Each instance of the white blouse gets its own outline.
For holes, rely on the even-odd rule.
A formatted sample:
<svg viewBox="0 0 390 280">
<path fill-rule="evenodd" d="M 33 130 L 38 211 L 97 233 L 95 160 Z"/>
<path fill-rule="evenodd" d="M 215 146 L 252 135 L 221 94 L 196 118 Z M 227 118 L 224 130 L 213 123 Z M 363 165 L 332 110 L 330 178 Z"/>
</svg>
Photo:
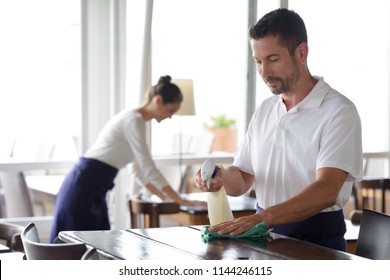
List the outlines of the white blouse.
<svg viewBox="0 0 390 280">
<path fill-rule="evenodd" d="M 169 184 L 161 173 L 157 168 L 152 158 L 146 139 L 146 122 L 142 117 L 140 113 L 134 110 L 124 110 L 108 121 L 99 134 L 97 139 L 93 145 L 84 155 L 84 157 L 96 159 L 119 169 L 124 167 L 131 162 L 136 162 L 140 168 L 144 177 L 157 188 L 161 189 Z M 146 184 L 148 182 L 142 182 Z"/>
</svg>

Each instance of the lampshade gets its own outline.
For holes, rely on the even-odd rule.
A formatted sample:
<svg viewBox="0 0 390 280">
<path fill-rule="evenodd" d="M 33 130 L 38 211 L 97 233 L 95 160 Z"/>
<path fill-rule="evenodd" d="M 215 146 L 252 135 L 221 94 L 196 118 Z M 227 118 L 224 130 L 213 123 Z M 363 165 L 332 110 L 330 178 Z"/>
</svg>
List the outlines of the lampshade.
<svg viewBox="0 0 390 280">
<path fill-rule="evenodd" d="M 195 105 L 194 98 L 193 81 L 190 79 L 172 79 L 172 83 L 176 84 L 179 88 L 181 91 L 183 95 L 183 101 L 180 108 L 176 113 L 176 115 L 195 115 Z"/>
</svg>

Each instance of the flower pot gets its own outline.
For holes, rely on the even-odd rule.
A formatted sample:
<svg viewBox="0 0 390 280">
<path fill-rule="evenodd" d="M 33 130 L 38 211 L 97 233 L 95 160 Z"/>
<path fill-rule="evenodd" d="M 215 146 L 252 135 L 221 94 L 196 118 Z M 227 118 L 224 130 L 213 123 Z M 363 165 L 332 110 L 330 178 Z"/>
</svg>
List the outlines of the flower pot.
<svg viewBox="0 0 390 280">
<path fill-rule="evenodd" d="M 237 147 L 237 128 L 235 127 L 221 128 L 216 128 L 208 127 L 207 129 L 214 134 L 215 137 L 214 142 L 212 148 L 212 152 L 218 151 L 235 152 Z"/>
</svg>

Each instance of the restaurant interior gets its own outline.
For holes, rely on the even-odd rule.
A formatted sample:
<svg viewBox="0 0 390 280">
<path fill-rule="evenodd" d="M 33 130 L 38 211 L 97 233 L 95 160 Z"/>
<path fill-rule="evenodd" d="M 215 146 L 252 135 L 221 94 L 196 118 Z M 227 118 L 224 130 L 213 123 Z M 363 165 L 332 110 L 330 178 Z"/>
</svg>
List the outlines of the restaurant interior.
<svg viewBox="0 0 390 280">
<path fill-rule="evenodd" d="M 350 199 L 345 208 L 347 252 L 335 252 L 271 235 L 274 240 L 266 245 L 232 241 L 228 245 L 208 246 L 196 239 L 209 222 L 206 209 L 182 207 L 173 202 L 160 202 L 150 195 L 148 199 L 139 199 L 140 186 L 127 167 L 119 171 L 114 188 L 106 195 L 111 229 L 107 234 L 110 242 L 128 242 L 144 248 L 147 237 L 153 239 L 148 248 L 137 254 L 124 249 L 119 252 L 106 251 L 106 247 L 115 247 L 110 243 L 100 247 L 90 242 L 70 249 L 76 256 L 58 250 L 38 258 L 115 259 L 160 259 L 166 253 L 178 258 L 202 259 L 390 259 L 390 255 L 380 249 L 390 251 L 390 194 L 390 119 L 390 2 L 377 0 L 366 1 L 252 0 L 168 0 L 127 1 L 123 0 L 25 0 L 0 2 L 0 29 L 5 43 L 0 47 L 0 72 L 4 80 L 0 85 L 0 231 L 5 223 L 7 236 L 0 232 L 1 245 L 0 258 L 26 259 L 21 235 L 28 236 L 43 244 L 48 242 L 56 196 L 64 178 L 80 156 L 92 145 L 104 124 L 113 116 L 122 110 L 136 107 L 143 103 L 144 93 L 164 75 L 170 75 L 182 90 L 184 100 L 181 110 L 171 118 L 159 123 L 153 119 L 148 126 L 148 144 L 156 164 L 173 188 L 184 197 L 207 201 L 207 195 L 199 191 L 194 183 L 194 176 L 206 159 L 214 158 L 217 164 L 228 166 L 233 163 L 235 152 L 244 138 L 252 115 L 259 104 L 272 94 L 257 73 L 247 37 L 248 27 L 269 11 L 280 7 L 292 9 L 300 14 L 306 23 L 310 48 L 308 64 L 313 74 L 323 76 L 327 82 L 355 103 L 361 119 L 363 144 L 363 180 L 354 184 Z M 234 217 L 253 214 L 256 210 L 256 198 L 252 188 L 242 197 L 228 197 Z M 357 245 L 368 233 L 361 226 L 363 221 L 372 233 L 377 220 L 386 225 L 377 239 L 376 255 Z M 81 231 L 63 234 L 63 245 L 88 238 Z M 196 250 L 172 237 L 181 233 L 195 239 Z M 165 243 L 171 246 L 173 242 L 179 249 L 174 251 L 158 244 Z M 289 254 L 287 247 L 297 251 L 298 246 L 302 251 Z M 382 36 L 371 36 L 374 31 Z"/>
</svg>

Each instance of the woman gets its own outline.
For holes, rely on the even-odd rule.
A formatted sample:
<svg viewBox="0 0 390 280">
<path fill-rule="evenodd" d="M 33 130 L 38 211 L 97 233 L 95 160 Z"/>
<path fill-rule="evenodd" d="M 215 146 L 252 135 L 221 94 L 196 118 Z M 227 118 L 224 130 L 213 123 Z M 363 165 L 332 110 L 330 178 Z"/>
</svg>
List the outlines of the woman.
<svg viewBox="0 0 390 280">
<path fill-rule="evenodd" d="M 137 163 L 145 178 L 150 181 L 144 185 L 153 193 L 163 199 L 172 199 L 183 205 L 206 205 L 200 201 L 190 201 L 182 199 L 169 185 L 166 180 L 156 167 L 146 143 L 146 122 L 154 119 L 158 122 L 171 117 L 180 107 L 183 97 L 177 85 L 173 84 L 170 76 L 163 76 L 147 93 L 147 100 L 144 105 L 134 110 L 124 110 L 112 118 L 103 128 L 93 146 L 84 154 L 66 177 L 57 196 L 54 214 L 54 221 L 51 232 L 50 241 L 54 241 L 60 231 L 67 230 L 105 230 L 110 229 L 110 225 L 107 211 L 106 194 L 114 185 L 114 180 L 119 170 L 132 162 Z"/>
</svg>

